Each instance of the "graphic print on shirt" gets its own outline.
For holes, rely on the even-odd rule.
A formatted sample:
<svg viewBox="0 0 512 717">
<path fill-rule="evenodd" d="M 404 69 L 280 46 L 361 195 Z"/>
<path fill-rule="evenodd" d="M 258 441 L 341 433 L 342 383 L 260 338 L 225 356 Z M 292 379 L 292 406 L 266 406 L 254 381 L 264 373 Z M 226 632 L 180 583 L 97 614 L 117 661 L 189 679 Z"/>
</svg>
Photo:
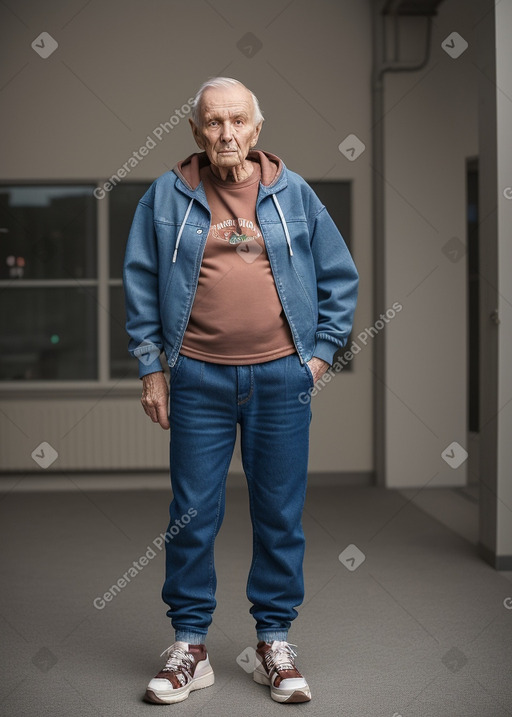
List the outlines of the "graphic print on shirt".
<svg viewBox="0 0 512 717">
<path fill-rule="evenodd" d="M 226 242 L 235 247 L 238 254 L 246 263 L 252 263 L 263 250 L 260 244 L 254 239 L 261 239 L 261 234 L 257 227 L 252 221 L 240 217 L 236 219 L 229 219 L 212 225 L 210 229 L 210 234 L 212 238 Z"/>
<path fill-rule="evenodd" d="M 238 244 L 242 242 L 249 241 L 261 237 L 261 234 L 251 221 L 239 217 L 237 220 L 229 219 L 211 226 L 211 235 L 216 239 L 226 241 L 231 244 Z"/>
</svg>

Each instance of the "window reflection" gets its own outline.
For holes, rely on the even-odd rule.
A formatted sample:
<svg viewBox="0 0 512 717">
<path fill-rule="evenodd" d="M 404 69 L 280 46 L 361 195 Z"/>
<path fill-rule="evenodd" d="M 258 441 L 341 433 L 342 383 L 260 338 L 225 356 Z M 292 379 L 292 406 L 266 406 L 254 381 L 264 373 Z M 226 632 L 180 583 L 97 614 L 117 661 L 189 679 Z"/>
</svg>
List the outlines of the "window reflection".
<svg viewBox="0 0 512 717">
<path fill-rule="evenodd" d="M 83 278 L 95 278 L 97 273 L 96 260 L 96 201 L 92 194 L 94 186 L 5 186 L 0 188 L 0 279 L 37 279 L 41 280 Z"/>
</svg>

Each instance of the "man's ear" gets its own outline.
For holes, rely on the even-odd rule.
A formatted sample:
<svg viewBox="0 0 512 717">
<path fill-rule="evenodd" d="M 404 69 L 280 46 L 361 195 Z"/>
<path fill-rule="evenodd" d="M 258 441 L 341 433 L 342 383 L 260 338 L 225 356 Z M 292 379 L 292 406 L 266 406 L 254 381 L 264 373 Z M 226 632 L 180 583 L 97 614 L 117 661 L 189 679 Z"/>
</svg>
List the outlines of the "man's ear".
<svg viewBox="0 0 512 717">
<path fill-rule="evenodd" d="M 251 143 L 251 148 L 255 147 L 258 141 L 259 135 L 261 131 L 263 122 L 260 122 L 260 123 L 255 129 Z"/>
<path fill-rule="evenodd" d="M 204 143 L 201 135 L 197 127 L 191 118 L 189 118 L 189 122 L 191 126 L 192 132 L 197 145 L 200 149 L 204 150 Z"/>
</svg>

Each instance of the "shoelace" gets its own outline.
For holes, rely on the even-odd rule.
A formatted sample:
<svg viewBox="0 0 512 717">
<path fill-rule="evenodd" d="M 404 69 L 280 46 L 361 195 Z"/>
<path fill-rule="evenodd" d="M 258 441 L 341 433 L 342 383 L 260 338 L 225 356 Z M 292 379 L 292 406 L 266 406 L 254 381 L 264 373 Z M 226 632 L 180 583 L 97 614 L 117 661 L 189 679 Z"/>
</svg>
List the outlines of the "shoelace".
<svg viewBox="0 0 512 717">
<path fill-rule="evenodd" d="M 271 649 L 265 653 L 265 660 L 270 672 L 273 667 L 277 670 L 291 670 L 295 669 L 294 658 L 298 654 L 291 648 L 298 646 L 282 641 L 274 641 L 272 644 Z"/>
<path fill-rule="evenodd" d="M 185 670 L 190 674 L 194 664 L 192 656 L 181 648 L 177 647 L 173 644 L 164 651 L 161 656 L 167 655 L 169 656 L 163 669 L 165 671 L 177 672 L 181 670 Z"/>
</svg>

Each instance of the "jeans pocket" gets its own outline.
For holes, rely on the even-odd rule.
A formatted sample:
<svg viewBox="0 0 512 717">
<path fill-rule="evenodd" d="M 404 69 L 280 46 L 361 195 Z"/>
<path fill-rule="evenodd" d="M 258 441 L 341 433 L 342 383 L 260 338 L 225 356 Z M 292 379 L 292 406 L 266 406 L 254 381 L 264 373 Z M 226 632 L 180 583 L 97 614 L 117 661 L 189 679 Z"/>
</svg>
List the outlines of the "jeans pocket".
<svg viewBox="0 0 512 717">
<path fill-rule="evenodd" d="M 309 378 L 310 386 L 313 387 L 315 382 L 314 379 L 311 369 L 306 361 L 303 365 Z"/>
<path fill-rule="evenodd" d="M 170 386 L 173 385 L 180 370 L 184 362 L 185 356 L 181 354 L 179 354 L 175 364 L 170 369 Z"/>
</svg>

